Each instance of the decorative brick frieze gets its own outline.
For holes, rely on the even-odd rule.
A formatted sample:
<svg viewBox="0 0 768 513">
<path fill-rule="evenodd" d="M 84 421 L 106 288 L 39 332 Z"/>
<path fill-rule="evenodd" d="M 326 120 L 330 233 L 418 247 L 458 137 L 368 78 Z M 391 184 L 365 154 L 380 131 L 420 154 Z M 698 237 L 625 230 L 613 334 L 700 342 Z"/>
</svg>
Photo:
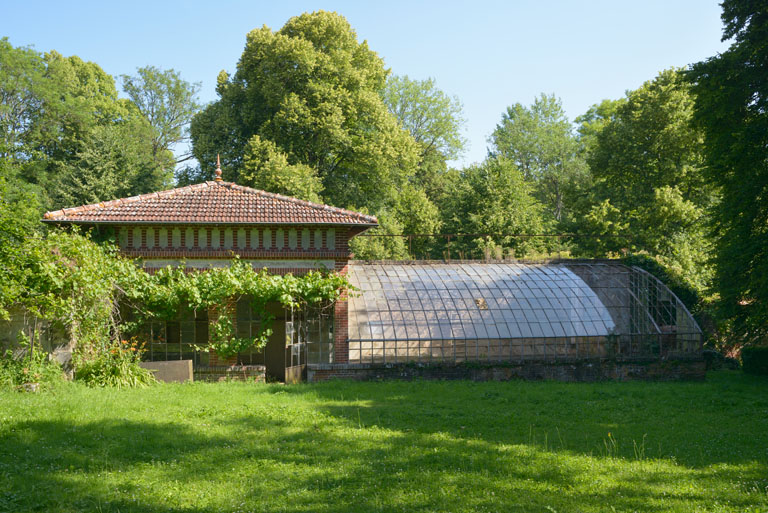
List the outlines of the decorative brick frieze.
<svg viewBox="0 0 768 513">
<path fill-rule="evenodd" d="M 343 227 L 322 227 L 302 225 L 293 226 L 289 225 L 262 226 L 254 227 L 206 225 L 181 225 L 177 226 L 155 225 L 136 225 L 134 226 L 115 226 L 118 241 L 122 251 L 128 255 L 136 257 L 176 256 L 205 257 L 230 257 L 233 253 L 248 258 L 292 257 L 337 258 L 349 258 L 350 253 L 348 243 L 350 236 L 349 230 Z"/>
</svg>

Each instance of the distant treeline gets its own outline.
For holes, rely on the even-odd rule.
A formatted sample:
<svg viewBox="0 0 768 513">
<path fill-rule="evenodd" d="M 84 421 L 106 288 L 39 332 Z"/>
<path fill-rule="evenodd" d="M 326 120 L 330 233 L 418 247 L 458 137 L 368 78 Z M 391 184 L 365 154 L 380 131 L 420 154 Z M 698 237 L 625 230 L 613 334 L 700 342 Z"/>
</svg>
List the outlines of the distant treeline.
<svg viewBox="0 0 768 513">
<path fill-rule="evenodd" d="M 356 257 L 381 259 L 561 256 L 590 257 L 644 255 L 668 277 L 698 295 L 696 308 L 714 319 L 720 341 L 764 342 L 768 323 L 768 70 L 767 15 L 744 0 L 724 1 L 725 38 L 734 42 L 728 52 L 685 68 L 664 70 L 621 98 L 602 100 L 571 122 L 557 97 L 542 94 L 530 104 L 514 103 L 504 111 L 492 133 L 485 161 L 459 169 L 450 166 L 464 151 L 462 102 L 440 90 L 432 79 L 420 80 L 394 74 L 340 14 L 321 11 L 292 18 L 278 31 L 265 27 L 250 32 L 235 73 L 219 72 L 216 101 L 204 106 L 197 104 L 198 85 L 185 82 L 176 71 L 144 67 L 134 76 L 120 76 L 125 98 L 118 98 L 115 80 L 94 63 L 52 52 L 44 54 L 0 40 L 0 176 L 5 210 L 22 219 L 26 230 L 43 230 L 38 221 L 43 210 L 127 196 L 212 179 L 217 154 L 221 154 L 224 179 L 262 189 L 375 214 L 382 225 L 372 233 L 387 237 L 358 237 L 354 242 Z M 192 155 L 174 156 L 173 149 L 190 139 Z"/>
</svg>

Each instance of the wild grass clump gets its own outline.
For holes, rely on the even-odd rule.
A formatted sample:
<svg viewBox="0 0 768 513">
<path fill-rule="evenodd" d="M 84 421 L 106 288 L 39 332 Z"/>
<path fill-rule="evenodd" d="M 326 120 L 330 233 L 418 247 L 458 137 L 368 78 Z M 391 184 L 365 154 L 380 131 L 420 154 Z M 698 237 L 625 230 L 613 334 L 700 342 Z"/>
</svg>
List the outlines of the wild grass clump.
<svg viewBox="0 0 768 513">
<path fill-rule="evenodd" d="M 90 345 L 80 349 L 75 358 L 75 379 L 91 387 L 113 387 L 117 388 L 136 387 L 145 387 L 157 382 L 152 372 L 139 366 L 144 347 L 135 340 L 129 341 L 124 340 L 100 344 Z"/>
<path fill-rule="evenodd" d="M 22 390 L 27 385 L 31 390 L 44 389 L 62 381 L 64 377 L 63 371 L 60 365 L 49 357 L 48 353 L 39 349 L 30 343 L 29 339 L 22 335 L 17 351 L 7 350 L 0 356 L 0 388 L 10 388 Z"/>
</svg>

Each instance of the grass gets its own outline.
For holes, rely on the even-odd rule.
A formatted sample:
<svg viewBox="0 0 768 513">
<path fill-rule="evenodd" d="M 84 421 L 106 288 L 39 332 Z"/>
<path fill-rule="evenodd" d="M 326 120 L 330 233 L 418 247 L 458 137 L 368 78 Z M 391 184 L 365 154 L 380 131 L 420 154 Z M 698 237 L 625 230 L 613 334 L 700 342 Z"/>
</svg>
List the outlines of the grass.
<svg viewBox="0 0 768 513">
<path fill-rule="evenodd" d="M 191 512 L 514 511 L 567 512 L 641 511 L 645 512 L 768 511 L 768 379 L 731 372 L 712 373 L 704 383 L 604 383 L 600 384 L 429 382 L 332 383 L 290 386 L 229 383 L 215 384 L 162 385 L 142 390 L 100 390 L 69 384 L 41 394 L 0 391 L 0 511 Z"/>
</svg>

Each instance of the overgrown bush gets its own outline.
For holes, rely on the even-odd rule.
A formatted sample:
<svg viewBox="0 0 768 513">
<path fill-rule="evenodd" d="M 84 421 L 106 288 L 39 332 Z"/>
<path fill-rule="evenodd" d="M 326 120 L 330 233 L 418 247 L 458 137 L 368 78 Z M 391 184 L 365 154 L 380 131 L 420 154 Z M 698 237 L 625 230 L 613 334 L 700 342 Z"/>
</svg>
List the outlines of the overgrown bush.
<svg viewBox="0 0 768 513">
<path fill-rule="evenodd" d="M 144 387 L 157 382 L 151 371 L 140 367 L 141 355 L 144 349 L 135 341 L 124 341 L 88 345 L 78 347 L 73 359 L 75 364 L 75 379 L 93 387 L 113 387 L 117 388 L 132 387 Z"/>
<path fill-rule="evenodd" d="M 750 347 L 742 349 L 741 354 L 743 369 L 746 373 L 768 376 L 768 347 Z"/>
<path fill-rule="evenodd" d="M 27 338 L 22 336 L 20 343 L 20 350 L 16 352 L 8 350 L 0 356 L 0 388 L 18 388 L 26 384 L 37 383 L 43 389 L 62 381 L 64 377 L 61 366 L 54 360 L 50 359 L 48 353 L 37 348 L 31 344 Z"/>
</svg>

